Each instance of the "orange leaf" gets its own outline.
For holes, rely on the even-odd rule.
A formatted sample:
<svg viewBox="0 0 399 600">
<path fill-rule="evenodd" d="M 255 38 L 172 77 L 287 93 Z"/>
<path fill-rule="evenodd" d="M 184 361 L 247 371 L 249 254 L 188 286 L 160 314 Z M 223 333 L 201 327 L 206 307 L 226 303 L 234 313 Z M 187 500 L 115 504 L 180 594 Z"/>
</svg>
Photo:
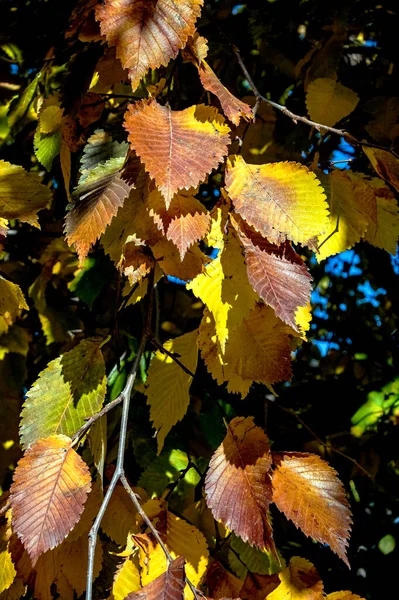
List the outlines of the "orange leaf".
<svg viewBox="0 0 399 600">
<path fill-rule="evenodd" d="M 295 315 L 299 307 L 304 306 L 310 301 L 311 285 L 312 279 L 305 264 L 292 248 L 288 241 L 279 246 L 270 243 L 252 230 L 242 221 L 237 223 L 239 237 L 244 247 L 245 256 L 249 281 L 254 290 L 264 302 L 272 307 L 278 317 L 291 326 L 294 330 L 298 331 Z"/>
<path fill-rule="evenodd" d="M 240 596 L 240 591 L 243 585 L 243 581 L 235 576 L 224 568 L 220 562 L 216 561 L 207 569 L 206 581 L 209 592 L 212 596 L 213 600 L 219 600 L 224 597 L 233 598 Z"/>
<path fill-rule="evenodd" d="M 155 258 L 158 262 L 165 275 L 171 276 L 186 281 L 192 279 L 202 272 L 204 266 L 209 260 L 201 251 L 197 244 L 191 247 L 186 253 L 183 260 L 180 259 L 180 255 L 176 246 L 171 242 L 163 238 L 152 247 L 152 251 Z"/>
<path fill-rule="evenodd" d="M 185 577 L 185 571 L 184 567 L 185 561 L 183 555 L 169 564 L 167 571 L 158 577 L 139 591 L 131 593 L 126 597 L 126 600 L 180 600 L 184 597 Z"/>
<path fill-rule="evenodd" d="M 325 599 L 326 600 L 364 600 L 363 598 L 349 591 L 338 591 L 327 595 Z"/>
<path fill-rule="evenodd" d="M 39 440 L 28 449 L 18 464 L 14 474 L 14 479 L 11 489 L 10 500 L 13 511 L 13 528 L 23 542 L 34 566 L 41 554 L 59 545 L 79 520 L 91 486 L 90 472 L 86 464 L 71 446 L 71 439 L 63 435 L 55 435 Z"/>
<path fill-rule="evenodd" d="M 334 469 L 317 455 L 304 453 L 285 452 L 273 454 L 273 462 L 276 467 L 272 477 L 273 491 L 273 500 L 280 511 L 307 535 L 320 542 L 327 543 L 336 554 L 349 566 L 346 551 L 351 523 L 351 515 L 345 495 L 345 491 Z"/>
<path fill-rule="evenodd" d="M 399 159 L 388 151 L 365 146 L 361 147 L 369 159 L 374 169 L 382 179 L 389 183 L 399 192 Z"/>
<path fill-rule="evenodd" d="M 161 194 L 158 190 L 154 190 L 149 196 L 148 201 L 149 211 L 157 226 L 167 238 L 175 244 L 179 251 L 181 260 L 183 260 L 187 250 L 193 243 L 202 239 L 206 234 L 210 225 L 210 215 L 203 205 L 192 195 L 188 193 L 179 193 L 174 196 L 168 209 L 165 208 L 165 204 Z"/>
<path fill-rule="evenodd" d="M 314 565 L 305 559 L 298 557 L 291 558 L 289 566 L 278 574 L 280 581 L 278 587 L 267 596 L 267 600 L 324 600 L 323 589 L 323 583 Z"/>
<path fill-rule="evenodd" d="M 123 68 L 128 69 L 133 91 L 137 88 L 141 79 L 149 69 L 154 69 L 168 64 L 171 59 L 176 57 L 179 50 L 183 48 L 189 36 L 193 35 L 195 29 L 194 25 L 200 13 L 203 0 L 151 0 L 144 2 L 140 0 L 107 0 L 104 4 L 97 7 L 96 12 L 96 18 L 100 23 L 101 33 L 106 36 L 107 41 L 110 46 L 116 46 L 117 57 L 121 60 Z"/>
<path fill-rule="evenodd" d="M 125 127 L 129 133 L 128 138 L 132 148 L 141 159 L 165 199 L 167 209 L 173 196 L 180 189 L 194 187 L 219 164 L 227 153 L 227 146 L 230 142 L 229 129 L 224 120 L 215 108 L 202 105 L 195 105 L 181 111 L 172 111 L 169 107 L 160 105 L 154 100 L 146 100 L 129 105 L 125 118 Z"/>
<path fill-rule="evenodd" d="M 198 68 L 199 73 L 202 84 L 206 90 L 216 95 L 219 100 L 224 113 L 227 117 L 234 125 L 238 126 L 241 118 L 243 118 L 249 121 L 253 119 L 253 114 L 251 109 L 248 105 L 237 98 L 223 85 L 214 72 L 211 67 L 207 64 L 205 60 L 202 60 L 201 64 Z"/>
<path fill-rule="evenodd" d="M 272 497 L 271 480 L 269 474 L 271 467 L 271 459 L 270 448 L 267 437 L 263 430 L 255 425 L 252 418 L 235 417 L 227 427 L 227 433 L 222 443 L 216 451 L 211 459 L 205 481 L 205 490 L 207 502 L 216 520 L 220 520 L 245 541 L 260 548 L 274 548 L 272 537 L 272 531 L 267 514 Z"/>
</svg>

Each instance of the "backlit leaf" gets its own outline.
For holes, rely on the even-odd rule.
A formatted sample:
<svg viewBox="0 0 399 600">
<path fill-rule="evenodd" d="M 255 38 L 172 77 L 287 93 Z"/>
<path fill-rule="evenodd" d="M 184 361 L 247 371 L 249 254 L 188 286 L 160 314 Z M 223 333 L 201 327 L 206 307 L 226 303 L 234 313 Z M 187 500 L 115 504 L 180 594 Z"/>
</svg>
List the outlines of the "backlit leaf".
<svg viewBox="0 0 399 600">
<path fill-rule="evenodd" d="M 216 520 L 220 520 L 245 541 L 260 548 L 273 548 L 272 531 L 268 517 L 268 511 L 272 498 L 272 489 L 270 476 L 271 462 L 270 448 L 267 437 L 261 428 L 255 426 L 253 417 L 237 417 L 230 422 L 225 438 L 211 459 L 205 481 L 205 491 L 208 505 L 211 509 Z"/>
<path fill-rule="evenodd" d="M 112 592 L 109 600 L 124 600 L 131 592 L 135 592 L 141 589 L 140 574 L 138 568 L 130 557 L 128 557 L 116 573 L 112 587 Z"/>
<path fill-rule="evenodd" d="M 334 552 L 347 564 L 346 550 L 351 524 L 351 515 L 343 486 L 337 476 L 336 471 L 317 455 L 302 453 L 274 453 L 273 460 L 275 468 L 272 478 L 273 488 L 273 500 L 280 511 L 307 535 L 320 542 L 327 543 Z"/>
<path fill-rule="evenodd" d="M 185 556 L 180 556 L 168 565 L 166 572 L 158 577 L 139 591 L 130 593 L 125 600 L 180 600 L 183 598 L 185 583 Z"/>
<path fill-rule="evenodd" d="M 226 176 L 226 188 L 236 210 L 247 222 L 271 242 L 278 244 L 282 243 L 287 238 L 297 243 L 315 246 L 311 239 L 325 231 L 327 224 L 327 205 L 325 201 L 325 195 L 316 176 L 301 164 L 290 162 L 274 163 L 259 165 L 247 164 L 241 156 L 236 155 L 229 158 Z"/>
<path fill-rule="evenodd" d="M 369 159 L 374 169 L 381 178 L 392 185 L 399 192 L 399 159 L 391 153 L 385 150 L 381 149 L 364 146 L 361 147 Z"/>
<path fill-rule="evenodd" d="M 267 600 L 324 600 L 323 588 L 323 584 L 319 575 L 315 567 L 308 560 L 298 557 L 291 558 L 289 566 L 278 574 L 280 582 L 279 586 L 267 596 Z"/>
<path fill-rule="evenodd" d="M 189 36 L 193 35 L 195 22 L 199 16 L 203 0 L 180 0 L 176 2 L 172 0 L 154 0 L 144 3 L 140 0 L 107 0 L 104 4 L 96 7 L 96 18 L 100 23 L 101 33 L 106 36 L 108 44 L 116 47 L 116 55 L 121 61 L 123 68 L 128 70 L 133 90 L 137 88 L 141 79 L 149 69 L 154 69 L 162 66 L 166 66 L 171 59 L 176 57 L 179 50 L 183 48 Z"/>
<path fill-rule="evenodd" d="M 319 78 L 312 81 L 307 90 L 306 103 L 309 115 L 312 121 L 328 126 L 333 126 L 338 122 L 351 113 L 356 107 L 359 101 L 357 94 L 350 89 L 344 86 L 333 79 L 325 78 Z"/>
<path fill-rule="evenodd" d="M 10 588 L 17 574 L 8 547 L 8 542 L 12 532 L 11 527 L 11 511 L 9 511 L 5 514 L 4 523 L 0 529 L 0 594 L 4 591 Z"/>
<path fill-rule="evenodd" d="M 19 286 L 5 279 L 0 274 L 0 335 L 6 333 L 11 325 L 17 317 L 19 317 L 23 309 L 29 310 L 29 307 L 26 302 L 22 291 Z"/>
<path fill-rule="evenodd" d="M 102 530 L 114 541 L 119 545 L 124 545 L 129 534 L 132 533 L 138 533 L 138 529 L 136 523 L 137 512 L 131 500 L 123 486 L 119 483 L 116 487 L 112 495 L 103 519 L 101 526 Z M 148 497 L 142 488 L 132 488 L 138 494 L 141 501 L 146 501 Z"/>
<path fill-rule="evenodd" d="M 102 339 L 87 339 L 80 342 L 76 347 L 50 362 L 46 369 L 40 373 L 38 378 L 26 395 L 26 400 L 23 407 L 20 433 L 23 446 L 27 447 L 40 438 L 59 433 L 72 437 L 84 423 L 86 419 L 100 410 L 105 396 L 106 386 L 105 368 L 104 361 L 100 347 Z"/>
<path fill-rule="evenodd" d="M 349 591 L 338 591 L 328 594 L 325 598 L 325 600 L 363 600 L 365 599 Z"/>
<path fill-rule="evenodd" d="M 173 242 L 163 239 L 152 246 L 152 252 L 158 263 L 165 275 L 175 277 L 183 281 L 187 281 L 192 279 L 202 272 L 204 267 L 209 260 L 203 253 L 196 244 L 189 248 L 185 255 L 183 260 L 181 260 L 179 251 Z"/>
<path fill-rule="evenodd" d="M 52 197 L 50 189 L 41 183 L 40 178 L 37 174 L 27 172 L 20 166 L 11 164 L 5 161 L 0 161 L 0 216 L 7 219 L 18 219 L 38 227 L 37 212 L 48 207 Z"/>
<path fill-rule="evenodd" d="M 71 446 L 71 439 L 63 435 L 55 435 L 37 441 L 28 449 L 15 470 L 10 499 L 13 511 L 13 528 L 23 542 L 34 566 L 41 554 L 61 544 L 80 517 L 90 489 L 91 479 L 88 467 Z"/>
<path fill-rule="evenodd" d="M 209 312 L 205 311 L 199 330 L 198 346 L 208 370 L 220 385 L 227 381 L 227 389 L 233 393 L 240 393 L 243 398 L 248 394 L 251 384 L 257 382 L 269 385 L 285 380 L 290 380 L 292 375 L 290 362 L 291 348 L 286 325 L 277 317 L 272 309 L 264 305 L 257 305 L 235 330 L 230 335 L 226 345 L 225 353 L 221 354 L 217 341 L 213 319 Z"/>
<path fill-rule="evenodd" d="M 174 425 L 183 418 L 187 411 L 190 399 L 189 391 L 192 380 L 192 376 L 187 373 L 167 355 L 157 350 L 150 364 L 146 385 L 147 402 L 150 407 L 150 418 L 157 433 L 158 455 L 162 449 L 166 436 Z M 169 340 L 164 344 L 164 348 L 175 356 L 191 373 L 195 373 L 197 367 L 198 353 L 197 342 L 198 331 L 196 330 L 177 338 Z"/>
<path fill-rule="evenodd" d="M 364 240 L 377 247 L 381 248 L 394 255 L 396 251 L 397 242 L 399 237 L 399 214 L 397 201 L 391 189 L 378 178 L 373 178 L 367 182 L 369 186 L 373 191 L 373 195 L 368 194 L 363 196 L 363 210 L 368 214 L 368 224 L 366 232 L 364 235 Z"/>
<path fill-rule="evenodd" d="M 173 111 L 166 106 L 162 106 L 154 100 L 148 100 L 129 105 L 124 124 L 129 134 L 128 138 L 132 148 L 141 159 L 150 175 L 165 198 L 166 207 L 169 208 L 172 197 L 179 190 L 197 186 L 222 160 L 227 153 L 227 146 L 230 142 L 229 135 L 230 130 L 216 109 L 202 105 L 195 105 L 180 111 Z"/>
</svg>

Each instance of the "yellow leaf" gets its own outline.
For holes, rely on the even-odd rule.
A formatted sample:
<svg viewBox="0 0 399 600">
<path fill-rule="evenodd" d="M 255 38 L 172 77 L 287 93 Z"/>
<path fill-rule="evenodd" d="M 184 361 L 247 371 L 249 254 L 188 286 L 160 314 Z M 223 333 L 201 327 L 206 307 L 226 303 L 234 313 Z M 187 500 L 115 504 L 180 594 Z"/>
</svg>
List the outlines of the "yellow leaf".
<svg viewBox="0 0 399 600">
<path fill-rule="evenodd" d="M 21 166 L 13 165 L 8 162 L 0 160 L 0 216 L 7 219 L 18 219 L 38 227 L 37 212 L 49 206 L 51 201 L 52 195 L 50 189 L 41 183 L 40 178 L 37 174 L 26 172 Z"/>
<path fill-rule="evenodd" d="M 6 334 L 0 337 L 0 360 L 3 360 L 6 354 L 10 352 L 19 354 L 26 357 L 28 353 L 29 349 L 29 343 L 31 339 L 29 332 L 25 329 L 15 324 Z"/>
<path fill-rule="evenodd" d="M 222 253 L 205 268 L 204 273 L 200 274 L 185 286 L 208 307 L 214 318 L 217 337 L 222 353 L 224 353 L 229 334 L 234 331 L 249 314 L 258 298 L 248 281 L 248 277 L 243 255 L 238 239 L 230 232 L 224 241 Z"/>
<path fill-rule="evenodd" d="M 19 600 L 24 597 L 26 592 L 26 588 L 23 581 L 21 577 L 16 577 L 10 587 L 2 593 L 0 595 L 0 600 Z"/>
<path fill-rule="evenodd" d="M 39 128 L 41 133 L 46 134 L 51 134 L 58 130 L 62 124 L 62 120 L 63 110 L 60 106 L 54 105 L 48 105 L 41 109 L 39 116 Z"/>
<path fill-rule="evenodd" d="M 214 321 L 209 311 L 205 310 L 199 331 L 198 345 L 208 370 L 220 385 L 226 381 L 228 391 L 235 393 L 240 393 L 243 398 L 248 394 L 251 384 L 257 382 L 269 385 L 281 381 L 290 380 L 292 375 L 290 361 L 290 342 L 286 325 L 276 317 L 272 308 L 259 304 L 252 310 L 247 319 L 243 320 L 240 326 L 230 335 L 226 345 L 226 352 L 222 355 L 217 344 Z"/>
<path fill-rule="evenodd" d="M 170 357 L 158 350 L 151 361 L 146 384 L 147 403 L 150 407 L 150 418 L 157 433 L 158 455 L 162 450 L 166 436 L 175 424 L 182 419 L 187 411 L 190 400 L 189 390 L 193 377 L 187 373 Z M 176 355 L 178 359 L 190 372 L 195 373 L 197 366 L 198 354 L 197 343 L 198 331 L 196 330 L 164 343 L 164 348 L 171 353 Z"/>
<path fill-rule="evenodd" d="M 288 239 L 298 243 L 314 246 L 312 239 L 326 230 L 328 216 L 325 195 L 319 181 L 314 174 L 304 166 L 293 162 L 272 163 L 260 165 L 247 164 L 240 155 L 229 156 L 226 175 L 226 188 L 236 211 L 252 226 L 271 242 L 279 244 Z"/>
<path fill-rule="evenodd" d="M 290 561 L 290 565 L 278 574 L 280 581 L 278 587 L 267 596 L 267 600 L 324 600 L 323 589 L 323 584 L 317 571 L 313 565 L 305 559 L 298 557 L 293 557 Z"/>
<path fill-rule="evenodd" d="M 300 330 L 303 339 L 306 340 L 306 333 L 309 331 L 312 318 L 311 305 L 309 302 L 306 306 L 298 308 L 295 315 L 295 320 Z"/>
<path fill-rule="evenodd" d="M 323 236 L 319 238 L 319 252 L 317 256 L 318 261 L 323 260 L 329 256 L 339 253 L 351 248 L 354 244 L 358 242 L 365 233 L 368 223 L 367 215 L 363 205 L 372 201 L 373 192 L 367 184 L 355 173 L 336 169 L 322 181 L 327 180 L 326 187 L 330 211 L 329 226 Z"/>
<path fill-rule="evenodd" d="M 138 528 L 136 522 L 137 512 L 132 502 L 123 486 L 119 483 L 116 487 L 112 495 L 103 519 L 101 525 L 102 530 L 114 541 L 120 546 L 124 545 L 129 534 L 134 533 L 138 533 Z M 148 496 L 143 488 L 132 488 L 144 502 L 147 500 Z"/>
<path fill-rule="evenodd" d="M 357 106 L 359 99 L 355 92 L 332 79 L 326 78 L 317 78 L 308 87 L 306 99 L 306 103 L 310 119 L 320 124 L 328 126 L 333 126 L 338 122 L 351 113 Z"/>
<path fill-rule="evenodd" d="M 361 147 L 369 159 L 374 169 L 381 178 L 392 185 L 399 192 L 399 159 L 390 152 L 380 149 L 364 146 Z"/>
<path fill-rule="evenodd" d="M 12 532 L 11 527 L 11 510 L 8 510 L 5 516 L 5 522 L 3 526 L 0 530 L 0 594 L 4 591 L 10 588 L 16 576 L 16 572 L 8 546 L 8 542 Z"/>
<path fill-rule="evenodd" d="M 178 249 L 173 242 L 163 238 L 152 246 L 152 252 L 164 274 L 170 276 L 186 281 L 192 279 L 202 272 L 204 266 L 209 260 L 202 252 L 196 243 L 190 247 L 186 253 L 182 261 Z"/>
<path fill-rule="evenodd" d="M 111 594 L 108 600 L 124 600 L 129 593 L 137 591 L 141 588 L 140 574 L 138 568 L 130 557 L 128 557 L 119 569 L 115 575 Z"/>
<path fill-rule="evenodd" d="M 392 254 L 396 254 L 396 248 L 399 235 L 399 218 L 398 205 L 394 195 L 388 186 L 387 186 L 378 178 L 373 178 L 367 181 L 373 192 L 372 198 L 368 195 L 362 198 L 364 209 L 368 212 L 369 220 L 367 230 L 364 236 L 364 240 L 375 246 L 383 249 Z M 367 204 L 366 201 L 371 199 L 371 204 Z"/>
<path fill-rule="evenodd" d="M 17 317 L 19 317 L 23 309 L 28 310 L 30 309 L 26 302 L 23 294 L 19 286 L 5 279 L 0 274 L 0 335 L 6 333 L 11 325 Z"/>
<path fill-rule="evenodd" d="M 349 591 L 338 591 L 328 594 L 325 598 L 325 600 L 363 600 L 365 599 Z"/>
</svg>

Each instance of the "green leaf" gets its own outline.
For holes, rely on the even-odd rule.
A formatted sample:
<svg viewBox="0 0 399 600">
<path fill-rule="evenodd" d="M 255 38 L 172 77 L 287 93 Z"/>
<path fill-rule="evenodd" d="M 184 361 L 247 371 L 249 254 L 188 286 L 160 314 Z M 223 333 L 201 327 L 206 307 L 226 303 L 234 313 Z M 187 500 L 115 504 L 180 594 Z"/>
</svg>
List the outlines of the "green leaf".
<svg viewBox="0 0 399 600">
<path fill-rule="evenodd" d="M 388 534 L 379 540 L 378 545 L 379 550 L 385 555 L 389 554 L 394 551 L 396 546 L 396 541 L 395 539 L 392 535 Z"/>
<path fill-rule="evenodd" d="M 42 71 L 40 71 L 29 85 L 25 89 L 15 104 L 13 104 L 12 108 L 8 115 L 8 121 L 10 128 L 14 128 L 24 117 L 34 97 L 37 87 L 42 75 Z"/>
<path fill-rule="evenodd" d="M 72 350 L 51 361 L 45 370 L 41 372 L 38 378 L 27 394 L 27 398 L 23 406 L 20 432 L 22 445 L 27 448 L 37 440 L 55 434 L 62 434 L 72 437 L 84 423 L 86 418 L 91 416 L 100 410 L 105 396 L 106 386 L 105 366 L 100 347 L 101 339 L 87 339 L 82 341 Z"/>
<path fill-rule="evenodd" d="M 399 377 L 387 384 L 379 391 L 373 391 L 368 394 L 367 400 L 356 412 L 351 419 L 352 425 L 351 432 L 354 436 L 359 437 L 367 430 L 374 429 L 378 421 L 385 415 L 399 415 Z"/>
<path fill-rule="evenodd" d="M 267 550 L 262 551 L 255 547 L 245 542 L 238 536 L 232 534 L 228 559 L 231 567 L 238 577 L 245 578 L 248 569 L 252 573 L 256 573 L 262 575 L 269 575 L 273 574 L 279 570 L 275 560 L 271 554 Z"/>
<path fill-rule="evenodd" d="M 73 280 L 68 283 L 69 290 L 75 294 L 79 299 L 87 304 L 91 311 L 94 302 L 101 292 L 104 287 L 110 280 L 114 272 L 113 267 L 108 257 L 93 258 L 89 257 L 84 261 L 82 268 L 77 271 Z"/>
<path fill-rule="evenodd" d="M 138 485 L 146 490 L 151 497 L 160 497 L 168 485 L 178 479 L 181 471 L 187 468 L 189 461 L 186 453 L 181 450 L 164 451 L 156 459 L 152 461 L 142 474 L 139 480 Z M 185 479 L 192 485 L 197 484 L 193 480 L 193 475 L 190 470 L 186 475 Z M 197 483 L 200 478 L 198 476 Z"/>
<path fill-rule="evenodd" d="M 34 148 L 35 154 L 40 163 L 45 167 L 47 171 L 51 170 L 53 161 L 60 152 L 62 135 L 61 134 L 61 130 L 55 131 L 54 133 L 48 134 L 41 133 L 38 126 L 34 136 Z"/>
</svg>

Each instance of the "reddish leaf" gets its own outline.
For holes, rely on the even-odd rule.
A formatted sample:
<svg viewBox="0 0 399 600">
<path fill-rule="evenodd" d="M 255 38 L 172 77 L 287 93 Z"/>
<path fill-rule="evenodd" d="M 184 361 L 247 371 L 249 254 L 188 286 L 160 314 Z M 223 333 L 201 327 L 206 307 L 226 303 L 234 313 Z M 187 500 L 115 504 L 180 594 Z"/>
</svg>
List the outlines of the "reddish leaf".
<svg viewBox="0 0 399 600">
<path fill-rule="evenodd" d="M 158 577 L 139 591 L 131 593 L 126 597 L 126 600 L 183 600 L 184 596 L 185 578 L 185 571 L 184 567 L 185 559 L 182 555 L 169 564 L 167 571 Z"/>
<path fill-rule="evenodd" d="M 274 549 L 272 538 L 272 531 L 268 518 L 267 513 L 272 497 L 271 480 L 269 474 L 271 466 L 271 458 L 270 449 L 267 437 L 261 428 L 254 425 L 253 417 L 237 417 L 230 422 L 225 438 L 211 459 L 205 481 L 205 491 L 208 505 L 211 509 L 215 519 L 221 521 L 244 540 L 262 549 L 269 548 Z"/>
<path fill-rule="evenodd" d="M 122 66 L 128 70 L 133 90 L 137 88 L 141 79 L 150 68 L 154 69 L 167 64 L 171 59 L 176 57 L 179 50 L 183 48 L 189 36 L 193 35 L 195 22 L 199 16 L 203 0 L 146 0 L 107 0 L 104 4 L 97 7 L 96 12 L 96 18 L 100 23 L 101 34 L 105 35 L 110 46 L 116 46 L 117 57 L 121 60 Z"/>
<path fill-rule="evenodd" d="M 255 291 L 265 303 L 271 306 L 275 311 L 276 315 L 298 332 L 298 328 L 295 319 L 296 310 L 301 306 L 306 306 L 310 299 L 312 279 L 305 264 L 292 248 L 287 241 L 279 246 L 270 243 L 240 220 L 239 237 L 244 247 L 245 256 L 249 281 Z"/>
<path fill-rule="evenodd" d="M 220 600 L 224 597 L 236 597 L 240 595 L 240 591 L 243 585 L 243 581 L 229 572 L 217 560 L 211 564 L 207 571 L 206 581 L 209 592 L 214 600 Z"/>
<path fill-rule="evenodd" d="M 19 462 L 14 474 L 14 481 L 11 488 L 10 500 L 13 511 L 13 528 L 23 543 L 34 566 L 41 554 L 59 545 L 79 520 L 90 489 L 90 473 L 86 464 L 71 446 L 71 439 L 63 435 L 55 435 L 39 440 L 27 450 L 24 456 Z"/>
<path fill-rule="evenodd" d="M 129 105 L 125 118 L 125 127 L 129 133 L 128 138 L 132 148 L 141 159 L 150 175 L 163 195 L 168 209 L 173 195 L 180 189 L 194 187 L 219 164 L 227 153 L 227 146 L 230 142 L 229 133 L 230 129 L 216 109 L 202 105 L 193 106 L 181 111 L 173 111 L 166 106 L 162 106 L 154 100 L 148 100 Z"/>
<path fill-rule="evenodd" d="M 338 478 L 336 471 L 317 455 L 304 453 L 273 453 L 273 462 L 276 467 L 272 477 L 273 491 L 273 500 L 279 510 L 307 535 L 320 542 L 327 543 L 336 554 L 349 566 L 346 554 L 351 523 L 351 513 L 345 496 L 345 492 L 342 484 Z"/>
</svg>

